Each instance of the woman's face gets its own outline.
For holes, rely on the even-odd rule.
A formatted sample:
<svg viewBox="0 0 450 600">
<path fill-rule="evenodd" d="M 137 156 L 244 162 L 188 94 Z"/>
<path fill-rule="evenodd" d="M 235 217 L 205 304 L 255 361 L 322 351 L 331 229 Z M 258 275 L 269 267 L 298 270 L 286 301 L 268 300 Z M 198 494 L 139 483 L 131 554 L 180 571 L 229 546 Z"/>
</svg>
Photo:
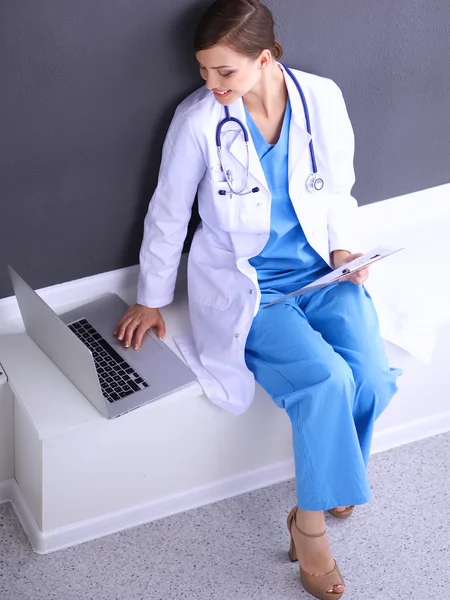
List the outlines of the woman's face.
<svg viewBox="0 0 450 600">
<path fill-rule="evenodd" d="M 244 96 L 259 83 L 261 76 L 261 65 L 267 58 L 267 53 L 270 61 L 270 51 L 263 51 L 259 57 L 254 60 L 223 45 L 217 45 L 211 48 L 197 52 L 196 57 L 199 63 L 201 75 L 205 81 L 206 87 L 214 92 L 217 101 L 224 105 L 230 105 L 240 97 Z"/>
</svg>

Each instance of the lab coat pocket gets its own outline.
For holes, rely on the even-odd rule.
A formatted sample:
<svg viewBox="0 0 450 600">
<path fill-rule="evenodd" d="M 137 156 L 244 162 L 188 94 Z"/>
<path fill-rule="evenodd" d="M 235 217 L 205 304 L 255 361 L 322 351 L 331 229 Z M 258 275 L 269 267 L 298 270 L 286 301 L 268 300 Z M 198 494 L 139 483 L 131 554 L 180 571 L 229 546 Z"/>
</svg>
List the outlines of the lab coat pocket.
<svg viewBox="0 0 450 600">
<path fill-rule="evenodd" d="M 228 232 L 232 232 L 239 231 L 241 204 L 241 196 L 230 192 L 227 182 L 213 182 L 211 185 L 213 192 L 213 203 L 217 221 L 220 228 Z M 234 181 L 233 187 L 239 190 L 242 186 L 242 182 Z"/>
<path fill-rule="evenodd" d="M 233 265 L 232 253 L 222 249 L 214 247 L 209 247 L 205 248 L 196 244 L 194 239 L 189 258 L 188 269 L 188 290 L 189 300 L 221 311 L 226 310 L 231 305 L 233 284 L 235 276 Z"/>
<path fill-rule="evenodd" d="M 226 178 L 221 168 L 220 167 L 218 168 L 212 168 L 211 167 L 209 180 L 211 184 L 218 183 L 222 183 L 226 185 Z"/>
</svg>

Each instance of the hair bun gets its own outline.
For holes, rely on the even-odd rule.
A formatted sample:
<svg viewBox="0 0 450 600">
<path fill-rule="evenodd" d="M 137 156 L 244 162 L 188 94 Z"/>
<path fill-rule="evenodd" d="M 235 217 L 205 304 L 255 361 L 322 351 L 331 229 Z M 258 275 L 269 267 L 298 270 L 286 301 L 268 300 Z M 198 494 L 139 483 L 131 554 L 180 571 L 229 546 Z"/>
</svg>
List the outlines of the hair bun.
<svg viewBox="0 0 450 600">
<path fill-rule="evenodd" d="M 276 60 L 280 60 L 282 57 L 284 52 L 282 47 L 280 43 L 277 41 L 275 41 L 274 51 L 273 53 L 274 57 Z"/>
</svg>

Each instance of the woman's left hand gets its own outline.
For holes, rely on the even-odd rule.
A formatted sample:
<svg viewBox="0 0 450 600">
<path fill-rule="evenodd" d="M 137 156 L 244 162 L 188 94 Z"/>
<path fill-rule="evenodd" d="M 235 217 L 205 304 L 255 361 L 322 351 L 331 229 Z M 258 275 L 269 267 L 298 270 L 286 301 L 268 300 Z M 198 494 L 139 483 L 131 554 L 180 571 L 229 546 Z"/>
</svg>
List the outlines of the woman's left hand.
<svg viewBox="0 0 450 600">
<path fill-rule="evenodd" d="M 350 254 L 348 251 L 339 250 L 332 252 L 332 260 L 334 268 L 338 268 L 347 263 L 353 260 L 362 256 L 362 253 Z M 366 282 L 369 276 L 369 267 L 366 267 L 356 272 L 341 278 L 341 281 L 349 281 L 355 284 L 360 285 Z"/>
</svg>

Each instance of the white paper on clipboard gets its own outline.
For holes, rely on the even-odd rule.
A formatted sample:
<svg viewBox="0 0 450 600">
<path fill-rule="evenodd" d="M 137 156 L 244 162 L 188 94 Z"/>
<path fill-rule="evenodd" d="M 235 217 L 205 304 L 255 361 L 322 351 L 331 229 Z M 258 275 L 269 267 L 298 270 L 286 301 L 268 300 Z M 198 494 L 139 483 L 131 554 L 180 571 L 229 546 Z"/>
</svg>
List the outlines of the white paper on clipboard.
<svg viewBox="0 0 450 600">
<path fill-rule="evenodd" d="M 289 294 L 280 297 L 263 307 L 266 308 L 278 303 L 282 302 L 290 298 L 302 295 L 345 280 L 346 276 L 364 268 L 382 259 L 398 252 L 404 248 L 395 249 L 383 247 L 378 247 L 349 262 L 343 265 L 330 273 L 299 289 Z"/>
</svg>

